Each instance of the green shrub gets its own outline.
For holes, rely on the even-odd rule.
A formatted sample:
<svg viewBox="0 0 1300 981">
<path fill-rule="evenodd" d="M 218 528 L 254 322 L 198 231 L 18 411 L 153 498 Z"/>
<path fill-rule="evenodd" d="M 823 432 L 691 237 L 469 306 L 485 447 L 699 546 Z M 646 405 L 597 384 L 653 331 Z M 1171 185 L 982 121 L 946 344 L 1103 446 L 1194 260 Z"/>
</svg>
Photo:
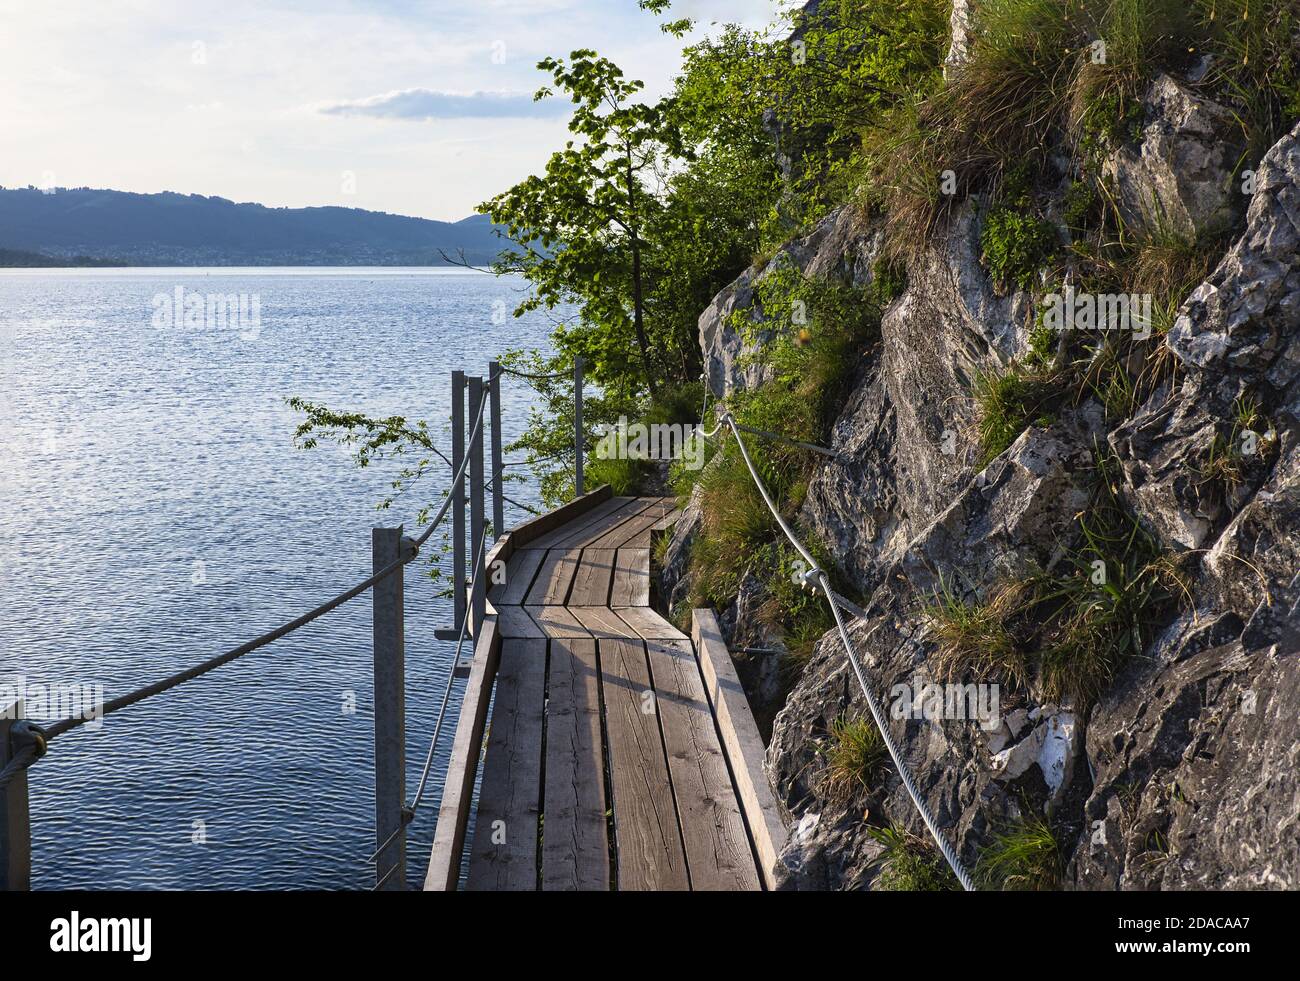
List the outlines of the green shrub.
<svg viewBox="0 0 1300 981">
<path fill-rule="evenodd" d="M 806 560 L 782 538 L 769 547 L 763 557 L 763 576 L 768 595 L 758 611 L 758 619 L 770 628 L 779 632 L 788 650 L 784 665 L 786 684 L 793 686 L 810 658 L 817 641 L 836 625 L 823 592 L 796 582 L 807 569 Z M 821 568 L 833 570 L 833 562 L 814 540 L 811 549 Z M 830 572 L 834 586 L 842 592 L 846 591 L 843 584 L 836 583 L 834 574 Z"/>
<path fill-rule="evenodd" d="M 733 409 L 748 424 L 778 432 L 790 438 L 813 442 L 823 442 L 847 395 L 863 348 L 878 335 L 880 316 L 893 291 L 902 289 L 898 267 L 884 263 L 877 266 L 878 277 L 867 291 L 807 277 L 786 258 L 755 284 L 753 308 L 733 311 L 728 326 L 752 343 L 767 338 L 748 360 L 768 367 L 773 379 L 758 391 L 736 393 Z"/>
<path fill-rule="evenodd" d="M 1086 179 L 1071 181 L 1066 191 L 1063 204 L 1062 215 L 1067 227 L 1073 232 L 1081 232 L 1095 225 L 1100 211 L 1101 198 L 1092 182 Z"/>
<path fill-rule="evenodd" d="M 982 259 L 997 284 L 1004 289 L 1014 286 L 1026 291 L 1032 287 L 1039 271 L 1055 254 L 1058 243 L 1055 227 L 1045 219 L 1012 206 L 997 205 L 985 216 L 981 232 Z"/>
</svg>

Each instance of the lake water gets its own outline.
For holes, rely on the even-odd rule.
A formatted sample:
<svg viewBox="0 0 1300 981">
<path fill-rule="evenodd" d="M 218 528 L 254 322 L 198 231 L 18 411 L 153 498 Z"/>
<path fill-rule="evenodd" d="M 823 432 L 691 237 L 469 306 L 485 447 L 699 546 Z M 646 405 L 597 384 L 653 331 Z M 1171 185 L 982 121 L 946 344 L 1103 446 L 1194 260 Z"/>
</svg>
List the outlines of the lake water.
<svg viewBox="0 0 1300 981">
<path fill-rule="evenodd" d="M 299 396 L 376 415 L 405 414 L 446 433 L 451 369 L 486 375 L 486 361 L 510 348 L 546 346 L 546 318 L 502 319 L 524 284 L 466 270 L 319 269 L 2 270 L 0 278 L 0 683 L 101 685 L 107 700 L 234 646 L 317 605 L 369 575 L 371 525 L 411 524 L 420 506 L 437 501 L 449 475 L 438 470 L 384 514 L 374 510 L 395 470 L 391 465 L 359 470 L 338 449 L 295 450 L 291 437 L 297 419 L 283 400 Z M 373 793 L 371 619 L 368 593 L 287 638 L 212 673 L 58 739 L 30 772 L 34 888 L 367 888 L 372 883 Z M 435 597 L 425 554 L 406 570 L 408 795 L 414 791 L 453 653 L 432 631 L 451 622 L 449 603 Z M 437 747 L 433 784 L 408 837 L 411 884 L 422 882 L 455 717 Z M 189 325 L 171 309 L 178 291 L 243 295 L 248 320 Z M 525 423 L 531 391 L 507 378 L 502 409 L 508 438 Z M 532 487 L 514 484 L 510 496 L 535 504 Z M 527 516 L 511 506 L 507 525 Z"/>
</svg>

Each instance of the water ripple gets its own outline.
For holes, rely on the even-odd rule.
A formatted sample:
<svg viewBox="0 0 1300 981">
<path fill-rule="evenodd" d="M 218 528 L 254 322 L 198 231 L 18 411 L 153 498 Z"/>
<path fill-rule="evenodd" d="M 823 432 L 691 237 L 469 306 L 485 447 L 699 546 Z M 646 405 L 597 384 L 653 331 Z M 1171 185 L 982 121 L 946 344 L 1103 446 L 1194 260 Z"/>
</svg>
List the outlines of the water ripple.
<svg viewBox="0 0 1300 981">
<path fill-rule="evenodd" d="M 0 273 L 0 394 L 0 680 L 101 685 L 106 699 L 204 659 L 301 613 L 369 574 L 371 525 L 408 519 L 442 487 L 444 474 L 382 516 L 373 510 L 395 472 L 389 465 L 358 471 L 336 450 L 294 451 L 290 439 L 296 420 L 282 400 L 295 395 L 378 414 L 404 413 L 446 424 L 449 369 L 486 372 L 486 359 L 509 348 L 545 344 L 543 317 L 492 327 L 493 308 L 516 303 L 521 284 L 469 272 L 62 271 Z M 36 888 L 240 889 L 367 888 L 373 877 L 364 862 L 373 846 L 373 705 L 369 600 L 364 596 L 259 653 L 57 741 L 32 772 L 33 878 Z M 432 632 L 451 618 L 446 602 L 436 598 L 422 558 L 406 575 L 407 642 L 408 794 L 414 791 L 452 656 Z M 229 331 L 152 328 L 152 298 L 177 286 L 208 292 L 260 294 L 262 321 L 256 340 Z M 421 880 L 441 777 L 410 834 L 411 883 Z M 508 381 L 504 412 L 509 435 L 518 434 L 532 400 L 527 389 Z M 448 727 L 435 756 L 435 774 L 443 773 L 452 740 Z M 517 484 L 510 496 L 535 503 L 534 490 Z"/>
</svg>

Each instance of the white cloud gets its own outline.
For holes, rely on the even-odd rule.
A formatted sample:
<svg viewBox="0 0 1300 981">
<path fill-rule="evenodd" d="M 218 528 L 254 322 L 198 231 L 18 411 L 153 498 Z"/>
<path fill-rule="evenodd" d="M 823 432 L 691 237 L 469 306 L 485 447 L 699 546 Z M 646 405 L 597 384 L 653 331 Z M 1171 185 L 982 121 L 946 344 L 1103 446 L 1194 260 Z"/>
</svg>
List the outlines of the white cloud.
<svg viewBox="0 0 1300 981">
<path fill-rule="evenodd" d="M 590 46 L 619 63 L 630 77 L 645 79 L 650 97 L 666 90 L 679 64 L 680 42 L 659 33 L 658 21 L 629 0 L 191 0 L 123 0 L 109 5 L 99 0 L 0 1 L 0 185 L 55 184 L 147 192 L 170 190 L 289 206 L 336 204 L 453 220 L 543 165 L 565 138 L 563 97 L 533 105 L 529 94 L 548 80 L 534 68 L 539 58 Z M 717 20 L 762 18 L 774 0 L 678 0 L 673 13 Z M 394 126 L 395 119 L 422 121 Z"/>
</svg>

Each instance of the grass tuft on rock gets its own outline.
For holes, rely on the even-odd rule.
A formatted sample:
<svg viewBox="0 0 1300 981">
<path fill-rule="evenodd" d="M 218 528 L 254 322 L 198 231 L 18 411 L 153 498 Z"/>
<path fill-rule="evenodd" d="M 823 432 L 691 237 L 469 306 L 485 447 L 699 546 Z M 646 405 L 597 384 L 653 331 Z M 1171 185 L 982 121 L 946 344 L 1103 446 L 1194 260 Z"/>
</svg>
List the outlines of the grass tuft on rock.
<svg viewBox="0 0 1300 981">
<path fill-rule="evenodd" d="M 873 840 L 885 847 L 877 862 L 880 869 L 874 888 L 881 891 L 961 891 L 961 885 L 938 850 L 929 840 L 921 838 L 907 831 L 902 825 L 896 823 L 888 826 L 868 829 L 868 833 Z"/>
<path fill-rule="evenodd" d="M 1078 541 L 1059 571 L 1031 573 L 996 585 L 987 600 L 964 601 L 942 582 L 926 612 L 937 645 L 936 662 L 951 678 L 969 677 L 979 682 L 1000 682 L 1028 688 L 1042 701 L 1070 701 L 1080 708 L 1092 703 L 1106 688 L 1129 657 L 1143 652 L 1173 604 L 1189 590 L 1181 559 L 1161 554 L 1154 539 L 1117 497 L 1109 470 L 1111 463 L 1104 459 L 1098 464 L 1097 488 L 1089 505 L 1076 516 Z"/>
<path fill-rule="evenodd" d="M 1036 817 L 1028 817 L 1007 825 L 995 832 L 989 845 L 981 851 L 974 874 L 981 889 L 1001 891 L 1052 891 L 1060 888 L 1063 865 L 1060 848 L 1047 820 Z"/>
<path fill-rule="evenodd" d="M 972 396 L 976 404 L 979 453 L 977 463 L 981 469 L 1005 451 L 1029 425 L 1050 426 L 1056 404 L 1064 393 L 1060 376 L 1050 368 L 1018 362 L 1001 372 L 982 372 L 976 375 L 972 388 Z"/>
<path fill-rule="evenodd" d="M 872 791 L 888 760 L 888 754 L 883 738 L 870 718 L 851 719 L 841 715 L 831 723 L 828 738 L 819 751 L 825 760 L 824 790 L 828 800 L 847 800 L 857 789 Z"/>
<path fill-rule="evenodd" d="M 960 599 L 951 585 L 941 578 L 933 603 L 925 610 L 925 616 L 939 645 L 934 658 L 938 670 L 950 677 L 973 676 L 985 679 L 1000 679 L 1012 684 L 1024 686 L 1029 680 L 1029 669 L 1025 655 L 1006 625 L 1016 608 L 1021 590 L 1016 584 L 1001 588 L 989 602 L 968 604 Z"/>
</svg>

